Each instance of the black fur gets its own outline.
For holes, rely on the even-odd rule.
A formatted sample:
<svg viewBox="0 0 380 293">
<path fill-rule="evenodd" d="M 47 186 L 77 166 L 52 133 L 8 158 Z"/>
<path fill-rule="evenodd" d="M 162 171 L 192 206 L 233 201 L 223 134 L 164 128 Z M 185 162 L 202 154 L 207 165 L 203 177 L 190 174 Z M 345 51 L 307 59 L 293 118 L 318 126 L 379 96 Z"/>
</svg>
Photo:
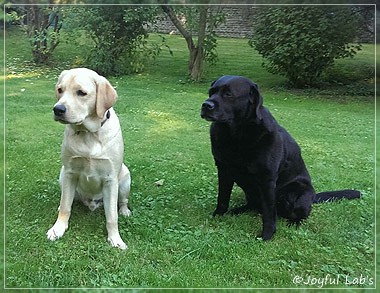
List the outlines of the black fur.
<svg viewBox="0 0 380 293">
<path fill-rule="evenodd" d="M 218 196 L 217 205 L 214 215 L 223 215 L 228 210 L 232 187 L 235 183 L 244 190 L 247 202 L 245 206 L 232 210 L 232 214 L 254 209 L 262 213 L 263 228 L 262 237 L 265 241 L 271 239 L 276 230 L 277 215 L 288 219 L 290 224 L 298 224 L 309 216 L 313 203 L 342 198 L 360 198 L 360 192 L 353 190 L 326 192 L 316 194 L 311 182 L 309 174 L 302 158 L 299 146 L 287 131 L 278 124 L 267 108 L 263 107 L 263 100 L 256 84 L 244 77 L 238 76 L 223 76 L 211 84 L 209 91 L 209 98 L 202 104 L 201 117 L 212 122 L 210 131 L 213 156 L 218 170 Z"/>
</svg>

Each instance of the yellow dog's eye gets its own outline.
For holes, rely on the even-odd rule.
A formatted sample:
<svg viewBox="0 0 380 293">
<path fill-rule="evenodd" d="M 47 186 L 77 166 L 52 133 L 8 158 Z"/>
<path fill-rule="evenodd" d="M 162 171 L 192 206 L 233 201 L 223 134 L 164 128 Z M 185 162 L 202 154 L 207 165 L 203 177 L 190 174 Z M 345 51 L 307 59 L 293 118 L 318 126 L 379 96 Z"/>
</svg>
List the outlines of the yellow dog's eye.
<svg viewBox="0 0 380 293">
<path fill-rule="evenodd" d="M 81 90 L 78 90 L 77 93 L 77 95 L 82 96 L 86 96 L 87 94 L 87 93 Z"/>
<path fill-rule="evenodd" d="M 62 88 L 58 88 L 57 90 L 60 95 L 63 91 Z"/>
</svg>

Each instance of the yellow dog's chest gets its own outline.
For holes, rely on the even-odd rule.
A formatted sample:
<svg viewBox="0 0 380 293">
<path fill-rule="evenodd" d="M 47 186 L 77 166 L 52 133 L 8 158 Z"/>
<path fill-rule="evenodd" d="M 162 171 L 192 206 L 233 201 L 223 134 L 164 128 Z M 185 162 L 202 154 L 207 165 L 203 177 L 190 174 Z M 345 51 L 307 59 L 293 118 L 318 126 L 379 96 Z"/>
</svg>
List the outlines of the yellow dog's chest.
<svg viewBox="0 0 380 293">
<path fill-rule="evenodd" d="M 104 186 L 109 180 L 117 175 L 111 173 L 114 169 L 110 160 L 105 158 L 93 158 L 77 157 L 73 157 L 69 159 L 69 163 L 65 167 L 66 171 L 70 172 L 76 177 L 78 181 L 77 188 L 76 187 L 78 193 L 84 196 L 92 198 L 96 198 L 101 197 L 102 191 Z"/>
<path fill-rule="evenodd" d="M 104 153 L 105 143 L 100 141 L 95 134 L 87 132 L 80 132 L 79 134 L 69 135 L 66 138 L 64 142 L 65 146 L 64 149 L 66 154 L 70 157 L 80 157 L 92 159 L 97 158 L 101 158 Z"/>
<path fill-rule="evenodd" d="M 118 178 L 118 165 L 122 163 L 117 159 L 119 156 L 118 149 L 111 150 L 113 143 L 112 139 L 108 139 L 100 132 L 94 133 L 81 131 L 77 132 L 71 128 L 67 128 L 62 150 L 62 159 L 65 171 L 70 173 L 77 179 L 76 191 L 82 196 L 89 198 L 101 198 L 103 193 L 104 187 L 113 180 Z"/>
</svg>

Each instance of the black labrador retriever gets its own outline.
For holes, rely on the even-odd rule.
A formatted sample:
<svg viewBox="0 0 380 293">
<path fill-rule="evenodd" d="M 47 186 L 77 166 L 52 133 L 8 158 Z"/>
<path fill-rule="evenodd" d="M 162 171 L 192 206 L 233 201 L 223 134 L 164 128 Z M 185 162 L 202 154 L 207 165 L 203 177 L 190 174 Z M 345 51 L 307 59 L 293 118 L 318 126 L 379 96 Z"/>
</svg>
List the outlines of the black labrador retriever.
<svg viewBox="0 0 380 293">
<path fill-rule="evenodd" d="M 262 214 L 263 229 L 261 237 L 265 240 L 271 239 L 276 230 L 277 215 L 288 219 L 289 224 L 298 224 L 309 216 L 313 203 L 342 198 L 360 198 L 360 192 L 355 190 L 346 190 L 329 192 L 315 193 L 309 174 L 301 155 L 300 147 L 287 131 L 278 124 L 267 108 L 263 107 L 263 100 L 257 85 L 247 78 L 240 76 L 223 76 L 211 84 L 209 91 L 209 98 L 202 104 L 201 117 L 212 122 L 210 131 L 211 137 L 212 152 L 218 171 L 218 195 L 217 206 L 213 215 L 223 215 L 228 209 L 232 188 L 235 182 L 245 192 L 247 204 L 242 207 L 234 209 L 231 213 L 240 213 L 252 209 L 256 210 Z"/>
</svg>

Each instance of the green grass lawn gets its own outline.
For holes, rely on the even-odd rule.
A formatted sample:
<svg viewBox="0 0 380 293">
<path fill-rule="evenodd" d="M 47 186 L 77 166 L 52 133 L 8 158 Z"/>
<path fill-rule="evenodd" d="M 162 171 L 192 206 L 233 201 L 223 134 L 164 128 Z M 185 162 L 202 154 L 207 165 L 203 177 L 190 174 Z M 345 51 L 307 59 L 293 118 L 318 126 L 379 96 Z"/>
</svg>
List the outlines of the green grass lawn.
<svg viewBox="0 0 380 293">
<path fill-rule="evenodd" d="M 69 230 L 57 242 L 49 242 L 44 235 L 56 219 L 60 195 L 58 176 L 61 164 L 60 147 L 64 126 L 53 121 L 54 87 L 59 71 L 78 65 L 83 48 L 63 43 L 58 47 L 51 68 L 36 67 L 29 62 L 31 55 L 27 40 L 14 29 L 6 34 L 6 167 L 5 239 L 5 288 L 170 288 L 174 287 L 211 288 L 317 288 L 323 285 L 306 283 L 327 280 L 323 287 L 356 288 L 374 287 L 375 268 L 374 141 L 375 129 L 374 120 L 373 75 L 368 75 L 374 64 L 374 45 L 366 45 L 353 60 L 340 60 L 328 75 L 334 81 L 319 89 L 295 90 L 286 88 L 285 79 L 270 74 L 261 67 L 262 58 L 244 40 L 218 39 L 219 60 L 216 66 L 207 68 L 202 83 L 191 83 L 186 80 L 187 52 L 185 40 L 177 36 L 166 36 L 175 56 L 165 51 L 140 74 L 109 78 L 118 91 L 119 99 L 115 107 L 121 123 L 125 144 L 125 162 L 132 172 L 132 189 L 129 202 L 133 212 L 132 218 L 119 218 L 120 233 L 130 249 L 121 251 L 111 247 L 106 240 L 104 212 L 102 208 L 92 212 L 78 203 L 74 204 Z M 274 239 L 265 243 L 257 238 L 261 228 L 261 216 L 254 214 L 211 218 L 216 203 L 217 185 L 216 171 L 210 150 L 209 123 L 200 118 L 200 104 L 206 99 L 209 82 L 224 74 L 245 75 L 258 83 L 264 97 L 264 104 L 299 143 L 317 191 L 355 188 L 363 192 L 363 199 L 315 205 L 309 219 L 299 228 L 288 228 L 284 220 L 279 220 Z M 245 196 L 237 187 L 233 192 L 231 206 L 242 204 Z M 366 278 L 364 284 L 357 284 L 360 277 Z M 163 179 L 162 187 L 154 183 Z M 346 74 L 351 69 L 356 69 L 351 75 Z"/>
</svg>

